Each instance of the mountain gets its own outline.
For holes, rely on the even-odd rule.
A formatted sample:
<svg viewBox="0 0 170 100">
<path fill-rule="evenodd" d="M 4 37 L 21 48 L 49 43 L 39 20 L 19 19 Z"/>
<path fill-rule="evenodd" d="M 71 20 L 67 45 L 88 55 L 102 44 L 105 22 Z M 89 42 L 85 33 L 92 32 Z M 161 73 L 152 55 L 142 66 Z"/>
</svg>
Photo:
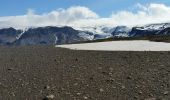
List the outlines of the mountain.
<svg viewBox="0 0 170 100">
<path fill-rule="evenodd" d="M 84 41 L 88 39 L 86 39 L 81 36 L 79 36 L 80 31 L 74 29 L 70 27 L 55 27 L 47 26 L 49 27 L 45 27 L 33 28 L 29 29 L 26 31 L 24 33 L 14 44 L 17 45 L 28 45 L 45 44 L 61 44 L 72 43 L 80 41 Z"/>
<path fill-rule="evenodd" d="M 23 32 L 21 30 L 17 30 L 13 28 L 3 28 L 5 29 L 0 29 L 0 45 L 9 45 L 16 41 L 16 37 Z"/>
<path fill-rule="evenodd" d="M 16 46 L 25 45 L 54 45 L 74 43 L 86 41 L 101 39 L 110 38 L 138 37 L 151 36 L 157 36 L 166 35 L 170 35 L 170 23 L 162 23 L 160 24 L 151 24 L 143 26 L 133 27 L 124 26 L 108 27 L 104 26 L 92 27 L 82 27 L 78 29 L 75 29 L 71 27 L 65 26 L 61 27 L 51 26 L 42 27 L 28 28 L 22 29 L 6 28 L 0 29 L 0 45 L 12 45 Z"/>
<path fill-rule="evenodd" d="M 82 35 L 83 31 L 76 30 L 70 27 L 64 26 L 66 27 L 56 27 L 48 26 L 46 27 L 30 28 L 22 30 L 18 30 L 13 28 L 10 28 L 0 29 L 0 45 L 47 45 L 64 44 L 73 43 L 81 41 L 86 41 L 90 39 L 86 36 L 89 35 L 89 36 L 93 35 L 93 34 L 89 32 L 85 32 Z"/>
<path fill-rule="evenodd" d="M 89 32 L 94 34 L 91 34 L 92 37 L 93 35 L 93 40 L 102 39 L 109 38 L 113 36 L 111 33 L 115 30 L 115 27 L 109 27 L 103 26 L 100 26 L 96 27 L 80 27 L 79 30 L 81 30 L 86 33 Z"/>
<path fill-rule="evenodd" d="M 118 26 L 116 27 L 115 27 L 113 32 L 111 33 L 113 36 L 114 37 L 129 37 L 129 33 L 131 30 L 132 29 L 126 26 Z"/>
<path fill-rule="evenodd" d="M 146 36 L 150 36 L 155 35 L 153 36 L 158 35 L 170 35 L 170 33 L 167 31 L 170 27 L 170 23 L 163 23 L 159 24 L 151 24 L 140 27 L 133 27 L 130 33 L 129 34 L 130 37 L 137 37 Z"/>
</svg>

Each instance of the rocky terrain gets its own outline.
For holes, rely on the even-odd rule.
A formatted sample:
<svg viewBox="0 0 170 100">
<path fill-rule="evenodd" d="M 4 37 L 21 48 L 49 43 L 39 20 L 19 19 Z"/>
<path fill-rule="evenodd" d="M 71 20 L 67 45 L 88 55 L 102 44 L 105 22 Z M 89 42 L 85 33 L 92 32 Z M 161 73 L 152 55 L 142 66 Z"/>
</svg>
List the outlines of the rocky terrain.
<svg viewBox="0 0 170 100">
<path fill-rule="evenodd" d="M 14 47 L 0 47 L 0 100 L 170 100 L 170 52 L 116 52 L 94 51 L 76 51 L 65 49 L 60 48 L 56 48 L 52 46 L 28 46 Z"/>
</svg>

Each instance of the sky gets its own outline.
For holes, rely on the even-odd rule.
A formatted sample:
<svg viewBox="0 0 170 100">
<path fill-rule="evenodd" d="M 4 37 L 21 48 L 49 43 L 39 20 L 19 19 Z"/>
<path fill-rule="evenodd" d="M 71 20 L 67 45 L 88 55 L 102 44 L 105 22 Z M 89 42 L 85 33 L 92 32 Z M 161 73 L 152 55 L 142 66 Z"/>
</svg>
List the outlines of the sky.
<svg viewBox="0 0 170 100">
<path fill-rule="evenodd" d="M 170 0 L 0 0 L 0 28 L 3 27 L 14 27 L 18 28 L 34 26 L 38 26 L 61 25 L 74 26 L 76 27 L 105 25 L 109 26 L 124 25 L 137 25 L 153 23 L 170 22 L 169 17 L 170 19 Z"/>
<path fill-rule="evenodd" d="M 103 17 L 107 17 L 108 16 L 113 12 L 121 10 L 134 10 L 133 8 L 135 4 L 139 3 L 142 4 L 159 3 L 164 3 L 162 4 L 170 5 L 170 0 L 0 0 L 0 16 L 7 16 L 22 15 L 26 13 L 28 9 L 32 9 L 36 11 L 36 13 L 40 14 L 52 11 L 53 10 L 55 10 L 59 8 L 68 8 L 72 6 L 83 6 L 87 7 L 98 14 Z"/>
</svg>

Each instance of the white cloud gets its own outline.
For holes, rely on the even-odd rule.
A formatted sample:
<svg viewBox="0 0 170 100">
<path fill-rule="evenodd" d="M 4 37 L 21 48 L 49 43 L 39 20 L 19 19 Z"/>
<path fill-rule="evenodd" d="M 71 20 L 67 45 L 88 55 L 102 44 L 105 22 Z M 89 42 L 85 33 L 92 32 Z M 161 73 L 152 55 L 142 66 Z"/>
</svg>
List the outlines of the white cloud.
<svg viewBox="0 0 170 100">
<path fill-rule="evenodd" d="M 41 26 L 58 25 L 72 25 L 73 22 L 78 21 L 84 19 L 95 19 L 99 17 L 96 13 L 93 12 L 89 9 L 85 7 L 75 6 L 77 7 L 71 7 L 67 9 L 58 9 L 48 13 L 45 13 L 41 15 L 37 15 L 33 10 L 29 9 L 26 15 L 16 16 L 14 16 L 0 17 L 0 27 L 12 27 L 19 28 L 32 27 Z"/>
<path fill-rule="evenodd" d="M 138 4 L 138 8 L 139 8 L 137 12 L 135 13 L 127 11 L 121 11 L 117 13 L 113 13 L 112 15 L 112 19 L 118 21 L 115 23 L 119 24 L 132 25 L 139 25 L 144 24 L 157 23 L 166 22 L 170 22 L 170 7 L 166 6 L 163 4 L 152 4 L 145 6 L 144 6 L 140 4 Z"/>
<path fill-rule="evenodd" d="M 28 27 L 45 26 L 54 25 L 52 26 L 60 25 L 64 25 L 77 27 L 92 26 L 104 25 L 108 26 L 125 25 L 138 25 L 154 23 L 169 22 L 170 22 L 170 7 L 163 4 L 153 4 L 145 5 L 137 4 L 136 11 L 135 13 L 131 11 L 123 10 L 125 11 L 120 11 L 112 13 L 109 17 L 105 18 L 103 18 L 98 15 L 94 12 L 92 11 L 88 8 L 79 6 L 71 7 L 67 9 L 59 9 L 46 13 L 39 15 L 34 12 L 34 10 L 29 9 L 26 15 L 15 16 L 12 16 L 0 17 L 0 27 L 10 27 L 21 28 Z"/>
</svg>

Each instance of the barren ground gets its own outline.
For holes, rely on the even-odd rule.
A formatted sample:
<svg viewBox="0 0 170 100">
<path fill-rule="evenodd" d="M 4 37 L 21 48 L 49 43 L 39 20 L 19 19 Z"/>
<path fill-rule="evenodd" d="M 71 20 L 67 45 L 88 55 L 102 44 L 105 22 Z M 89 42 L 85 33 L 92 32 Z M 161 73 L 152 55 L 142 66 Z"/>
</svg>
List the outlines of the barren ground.
<svg viewBox="0 0 170 100">
<path fill-rule="evenodd" d="M 25 47 L 0 47 L 0 100 L 48 100 L 48 98 L 52 98 L 55 100 L 170 100 L 170 52 L 115 52 L 93 51 L 76 51 L 65 49 L 57 48 L 50 46 L 27 46 Z"/>
</svg>

